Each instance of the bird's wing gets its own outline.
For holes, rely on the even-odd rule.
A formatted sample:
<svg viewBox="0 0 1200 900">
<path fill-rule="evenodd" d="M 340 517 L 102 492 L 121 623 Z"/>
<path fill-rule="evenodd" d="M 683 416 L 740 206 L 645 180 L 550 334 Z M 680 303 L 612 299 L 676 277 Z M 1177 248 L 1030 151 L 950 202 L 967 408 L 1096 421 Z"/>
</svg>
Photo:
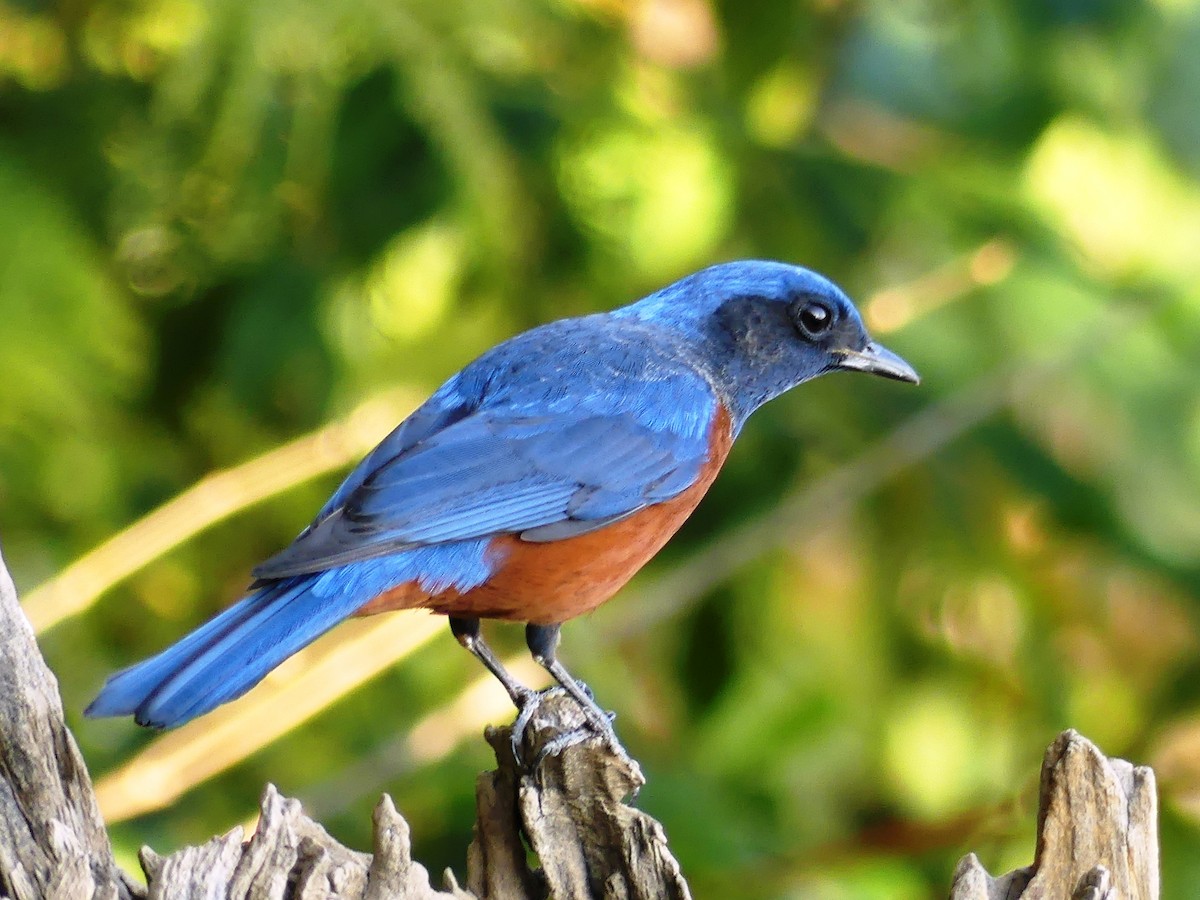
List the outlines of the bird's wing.
<svg viewBox="0 0 1200 900">
<path fill-rule="evenodd" d="M 673 497 L 694 483 L 708 456 L 708 425 L 716 414 L 716 400 L 709 392 L 673 392 L 675 406 L 658 427 L 645 424 L 632 413 L 557 415 L 515 415 L 510 411 L 478 410 L 452 423 L 389 459 L 378 459 L 369 473 L 351 477 L 355 485 L 290 546 L 255 569 L 255 577 L 264 580 L 315 572 L 417 546 L 513 533 L 532 541 L 556 540 L 582 534 Z M 696 407 L 680 415 L 679 405 Z"/>
</svg>

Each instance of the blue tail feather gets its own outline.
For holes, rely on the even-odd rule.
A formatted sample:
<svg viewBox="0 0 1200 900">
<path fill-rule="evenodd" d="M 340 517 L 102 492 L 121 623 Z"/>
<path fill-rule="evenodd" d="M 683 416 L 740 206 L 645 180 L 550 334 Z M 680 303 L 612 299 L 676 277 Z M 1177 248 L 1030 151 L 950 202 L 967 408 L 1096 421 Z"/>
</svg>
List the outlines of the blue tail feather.
<svg viewBox="0 0 1200 900">
<path fill-rule="evenodd" d="M 368 601 L 394 586 L 414 580 L 431 593 L 453 588 L 463 592 L 485 581 L 491 571 L 487 551 L 490 538 L 424 547 L 311 573 L 258 583 L 250 594 L 180 641 L 155 656 L 110 677 L 85 714 L 94 717 L 133 715 L 139 724 L 163 728 L 180 725 L 246 693 L 276 666 L 362 607 Z"/>
<path fill-rule="evenodd" d="M 295 577 L 271 583 L 254 592 L 160 654 L 111 676 L 85 714 L 91 717 L 133 715 L 139 724 L 161 728 L 180 725 L 246 693 L 276 666 L 354 612 L 364 601 L 358 591 L 345 591 L 329 596 L 312 577 Z"/>
</svg>

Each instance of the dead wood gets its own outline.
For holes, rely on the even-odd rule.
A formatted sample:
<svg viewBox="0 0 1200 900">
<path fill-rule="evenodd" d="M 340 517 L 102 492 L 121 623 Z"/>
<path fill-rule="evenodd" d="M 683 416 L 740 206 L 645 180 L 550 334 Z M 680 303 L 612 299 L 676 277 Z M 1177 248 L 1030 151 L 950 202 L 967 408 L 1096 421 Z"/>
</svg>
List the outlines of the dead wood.
<svg viewBox="0 0 1200 900">
<path fill-rule="evenodd" d="M 972 853 L 957 866 L 950 900 L 1058 900 L 1155 900 L 1160 896 L 1155 778 L 1152 769 L 1105 757 L 1094 744 L 1074 731 L 1066 731 L 1046 751 L 1041 774 L 1037 847 L 1033 865 L 995 878 L 989 875 Z"/>
</svg>

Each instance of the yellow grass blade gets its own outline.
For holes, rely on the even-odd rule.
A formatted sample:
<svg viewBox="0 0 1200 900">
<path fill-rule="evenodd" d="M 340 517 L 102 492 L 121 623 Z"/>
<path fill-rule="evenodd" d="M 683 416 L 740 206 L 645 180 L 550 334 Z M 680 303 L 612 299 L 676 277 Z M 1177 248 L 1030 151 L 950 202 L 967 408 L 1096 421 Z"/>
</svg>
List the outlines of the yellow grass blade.
<svg viewBox="0 0 1200 900">
<path fill-rule="evenodd" d="M 220 773 L 292 729 L 395 662 L 406 657 L 445 629 L 445 619 L 408 611 L 344 625 L 337 632 L 288 660 L 245 697 L 163 736 L 123 766 L 97 781 L 96 792 L 103 815 L 111 823 L 164 807 L 191 788 Z"/>
<path fill-rule="evenodd" d="M 478 677 L 449 704 L 424 716 L 408 732 L 406 740 L 408 755 L 415 765 L 431 764 L 450 754 L 463 742 L 478 735 L 486 725 L 513 719 L 515 713 L 510 698 L 491 674 L 487 673 Z M 519 682 L 536 689 L 546 686 L 550 681 L 550 675 L 528 655 L 522 654 L 502 661 L 504 666 Z"/>
<path fill-rule="evenodd" d="M 513 720 L 514 709 L 507 695 L 491 674 L 482 674 L 446 705 L 425 715 L 401 738 L 388 744 L 384 749 L 374 751 L 375 755 L 385 755 L 391 759 L 407 759 L 413 768 L 434 763 L 450 754 L 467 741 L 476 739 L 485 726 Z M 503 660 L 504 667 L 520 682 L 536 689 L 550 684 L 550 676 L 525 653 Z M 255 811 L 240 822 L 244 835 L 256 831 L 259 816 Z"/>
<path fill-rule="evenodd" d="M 206 528 L 250 506 L 312 478 L 349 465 L 368 451 L 420 401 L 412 390 L 401 390 L 368 400 L 355 409 L 349 416 L 232 468 L 210 474 L 185 491 L 85 554 L 55 577 L 27 594 L 23 606 L 38 634 L 90 607 L 103 593 L 144 566 Z"/>
</svg>

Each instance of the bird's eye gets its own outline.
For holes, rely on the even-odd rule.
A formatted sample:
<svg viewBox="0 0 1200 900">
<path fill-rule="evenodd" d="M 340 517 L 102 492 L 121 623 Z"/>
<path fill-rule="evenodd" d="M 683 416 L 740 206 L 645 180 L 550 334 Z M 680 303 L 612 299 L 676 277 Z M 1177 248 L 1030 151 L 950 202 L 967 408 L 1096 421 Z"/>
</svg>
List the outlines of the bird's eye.
<svg viewBox="0 0 1200 900">
<path fill-rule="evenodd" d="M 811 339 L 819 338 L 825 334 L 834 323 L 834 315 L 831 309 L 823 302 L 811 300 L 802 305 L 796 312 L 796 321 L 802 332 Z"/>
</svg>

